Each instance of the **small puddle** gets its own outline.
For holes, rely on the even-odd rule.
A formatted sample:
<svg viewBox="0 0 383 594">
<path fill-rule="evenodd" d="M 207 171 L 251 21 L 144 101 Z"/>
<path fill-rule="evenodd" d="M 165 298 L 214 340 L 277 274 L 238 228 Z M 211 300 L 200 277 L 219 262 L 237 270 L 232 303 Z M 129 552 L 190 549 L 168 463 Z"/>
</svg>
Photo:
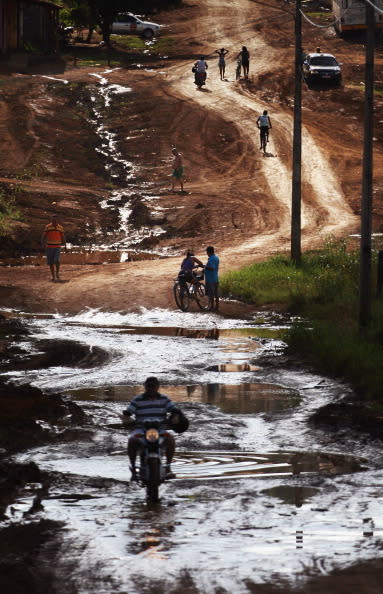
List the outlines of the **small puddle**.
<svg viewBox="0 0 383 594">
<path fill-rule="evenodd" d="M 79 265 L 96 265 L 112 263 L 119 263 L 131 261 L 138 261 L 158 259 L 160 256 L 153 252 L 134 250 L 88 250 L 86 249 L 77 251 L 74 247 L 73 251 L 61 253 L 61 260 L 62 264 Z M 46 260 L 43 254 L 32 255 L 0 259 L 0 266 L 46 266 Z"/>
<path fill-rule="evenodd" d="M 347 455 L 331 454 L 316 452 L 279 452 L 261 453 L 249 451 L 244 452 L 226 451 L 198 451 L 176 452 L 172 466 L 177 477 L 171 483 L 188 479 L 199 480 L 218 480 L 238 478 L 276 479 L 296 477 L 303 477 L 309 475 L 335 475 L 355 473 L 363 470 L 362 461 Z M 46 470 L 74 475 L 100 478 L 126 482 L 130 480 L 129 462 L 126 451 L 113 451 L 108 454 L 83 457 L 77 457 L 75 451 L 69 458 L 65 453 L 65 446 L 62 452 L 57 451 L 53 454 L 52 449 L 44 448 L 34 454 L 34 459 L 38 466 Z M 266 493 L 285 501 L 286 494 L 277 489 Z"/>
<path fill-rule="evenodd" d="M 311 474 L 328 474 L 332 475 L 354 473 L 363 469 L 360 462 L 349 456 L 302 452 L 280 452 L 261 454 L 253 452 L 202 452 L 198 451 L 185 454 L 178 458 L 174 466 L 177 478 L 202 478 L 219 479 L 238 477 L 255 477 L 259 478 L 300 476 Z"/>
</svg>

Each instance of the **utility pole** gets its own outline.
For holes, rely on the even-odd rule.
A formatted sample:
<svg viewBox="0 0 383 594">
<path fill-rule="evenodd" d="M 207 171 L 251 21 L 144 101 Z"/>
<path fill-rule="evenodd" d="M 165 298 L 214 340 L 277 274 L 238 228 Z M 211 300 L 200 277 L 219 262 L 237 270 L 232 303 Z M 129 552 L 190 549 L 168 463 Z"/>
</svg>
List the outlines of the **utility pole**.
<svg viewBox="0 0 383 594">
<path fill-rule="evenodd" d="M 292 188 L 291 229 L 291 258 L 297 266 L 301 260 L 301 155 L 302 151 L 301 120 L 302 84 L 301 80 L 302 76 L 301 68 L 302 58 L 301 5 L 301 0 L 295 0 L 295 82 L 294 105 L 293 139 Z"/>
<path fill-rule="evenodd" d="M 374 8 L 366 2 L 366 44 L 365 67 L 365 89 L 364 122 L 363 164 L 362 181 L 360 259 L 359 306 L 359 326 L 360 330 L 366 329 L 369 324 L 371 315 L 371 238 L 372 216 L 372 188 L 373 166 L 373 107 L 374 73 L 375 19 Z"/>
</svg>

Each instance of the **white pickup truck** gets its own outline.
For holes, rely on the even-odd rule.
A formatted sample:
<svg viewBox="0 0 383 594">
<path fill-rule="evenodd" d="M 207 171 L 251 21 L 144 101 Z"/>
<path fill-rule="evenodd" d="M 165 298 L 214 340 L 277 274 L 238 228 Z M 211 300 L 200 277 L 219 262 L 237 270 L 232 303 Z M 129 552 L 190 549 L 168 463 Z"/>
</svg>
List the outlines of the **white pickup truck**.
<svg viewBox="0 0 383 594">
<path fill-rule="evenodd" d="M 119 13 L 117 16 L 116 21 L 112 23 L 112 27 L 111 32 L 117 34 L 132 34 L 141 35 L 147 39 L 151 39 L 155 34 L 159 33 L 161 26 L 155 23 L 143 21 L 136 16 L 130 13 Z"/>
</svg>

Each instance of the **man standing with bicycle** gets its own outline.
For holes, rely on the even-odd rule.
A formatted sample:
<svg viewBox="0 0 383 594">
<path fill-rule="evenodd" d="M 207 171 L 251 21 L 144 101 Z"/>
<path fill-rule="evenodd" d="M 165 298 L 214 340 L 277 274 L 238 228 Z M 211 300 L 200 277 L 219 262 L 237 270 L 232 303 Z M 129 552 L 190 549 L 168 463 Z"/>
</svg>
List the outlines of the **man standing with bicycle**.
<svg viewBox="0 0 383 594">
<path fill-rule="evenodd" d="M 264 110 L 262 115 L 259 116 L 256 122 L 257 126 L 260 131 L 260 149 L 265 151 L 266 144 L 269 140 L 269 131 L 272 127 L 270 119 L 267 110 Z M 264 137 L 265 141 L 263 142 Z"/>
<path fill-rule="evenodd" d="M 205 266 L 205 278 L 206 294 L 208 295 L 209 303 L 208 309 L 218 311 L 219 307 L 218 287 L 219 283 L 219 278 L 218 274 L 219 266 L 219 257 L 215 254 L 215 250 L 213 246 L 207 246 L 206 252 L 208 256 L 208 260 Z"/>
</svg>

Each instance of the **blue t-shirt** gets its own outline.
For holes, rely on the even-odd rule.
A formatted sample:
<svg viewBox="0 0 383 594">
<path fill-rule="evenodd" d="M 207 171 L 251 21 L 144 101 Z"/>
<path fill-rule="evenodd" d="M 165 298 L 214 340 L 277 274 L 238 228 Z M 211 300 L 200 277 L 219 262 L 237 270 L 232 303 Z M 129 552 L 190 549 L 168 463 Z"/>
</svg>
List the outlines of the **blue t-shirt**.
<svg viewBox="0 0 383 594">
<path fill-rule="evenodd" d="M 209 256 L 206 266 L 210 267 L 209 268 L 209 269 L 205 267 L 205 281 L 208 282 L 217 283 L 218 281 L 219 258 L 216 254 L 213 254 Z"/>
</svg>

